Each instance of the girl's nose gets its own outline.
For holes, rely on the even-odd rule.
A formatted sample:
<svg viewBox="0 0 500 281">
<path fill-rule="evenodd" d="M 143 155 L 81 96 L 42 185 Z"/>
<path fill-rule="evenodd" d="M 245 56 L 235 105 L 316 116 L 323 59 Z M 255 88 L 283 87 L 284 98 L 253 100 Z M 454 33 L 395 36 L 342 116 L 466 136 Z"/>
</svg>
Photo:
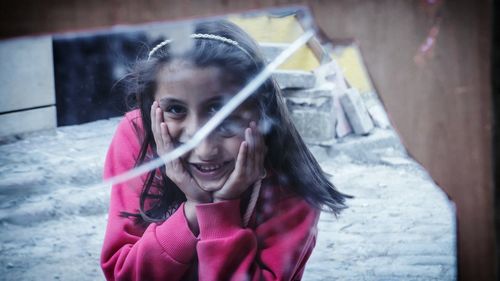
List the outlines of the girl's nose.
<svg viewBox="0 0 500 281">
<path fill-rule="evenodd" d="M 218 155 L 220 151 L 219 146 L 219 142 L 216 136 L 213 132 L 203 140 L 192 152 L 197 156 L 199 160 L 204 161 L 210 161 L 215 159 Z M 196 118 L 189 118 L 191 119 L 186 119 L 184 124 L 183 129 L 179 137 L 179 142 L 184 143 L 191 139 L 198 130 L 204 125 L 201 121 Z"/>
<path fill-rule="evenodd" d="M 194 152 L 199 159 L 199 160 L 204 161 L 210 161 L 214 160 L 218 157 L 219 151 L 219 145 L 217 139 L 213 136 L 215 135 L 211 134 L 204 139 L 194 150 Z"/>
<path fill-rule="evenodd" d="M 178 139 L 180 143 L 185 143 L 191 139 L 196 133 L 197 131 L 201 126 L 200 122 L 194 117 L 188 116 L 184 121 L 180 127 L 180 132 L 179 139 Z"/>
</svg>

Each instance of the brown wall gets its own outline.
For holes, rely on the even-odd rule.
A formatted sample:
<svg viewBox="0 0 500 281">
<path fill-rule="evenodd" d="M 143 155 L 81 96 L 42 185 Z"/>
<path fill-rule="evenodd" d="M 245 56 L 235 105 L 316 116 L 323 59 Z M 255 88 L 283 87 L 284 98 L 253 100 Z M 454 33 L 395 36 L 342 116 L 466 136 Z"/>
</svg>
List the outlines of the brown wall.
<svg viewBox="0 0 500 281">
<path fill-rule="evenodd" d="M 309 1 L 318 22 L 327 35 L 333 38 L 352 37 L 359 42 L 375 84 L 397 129 L 410 152 L 430 173 L 436 181 L 456 203 L 458 216 L 459 260 L 459 276 L 461 280 L 494 280 L 496 260 L 494 251 L 493 190 L 491 156 L 491 80 L 490 71 L 491 17 L 491 1 L 447 1 L 431 7 L 423 4 L 428 1 L 370 0 L 340 0 L 336 1 Z M 96 28 L 119 24 L 130 24 L 219 14 L 291 3 L 306 3 L 306 1 L 161 1 L 157 0 L 139 1 L 130 0 L 116 1 L 78 0 L 52 1 L 19 0 L 0 3 L 0 38 L 14 36 Z M 427 35 L 438 14 L 442 18 L 433 57 L 420 67 L 413 60 L 416 51 Z"/>
<path fill-rule="evenodd" d="M 428 170 L 437 183 L 441 186 L 457 205 L 459 249 L 459 275 L 461 280 L 493 280 L 495 267 L 493 209 L 493 192 L 491 156 L 491 105 L 490 50 L 491 38 L 489 5 L 468 1 L 447 1 L 441 8 L 442 18 L 433 57 L 421 68 L 412 59 L 434 22 L 434 14 L 422 6 L 420 1 L 339 1 L 330 5 L 331 9 L 314 2 L 313 9 L 321 26 L 333 37 L 355 37 L 360 45 L 375 84 L 397 129 L 410 153 Z"/>
</svg>

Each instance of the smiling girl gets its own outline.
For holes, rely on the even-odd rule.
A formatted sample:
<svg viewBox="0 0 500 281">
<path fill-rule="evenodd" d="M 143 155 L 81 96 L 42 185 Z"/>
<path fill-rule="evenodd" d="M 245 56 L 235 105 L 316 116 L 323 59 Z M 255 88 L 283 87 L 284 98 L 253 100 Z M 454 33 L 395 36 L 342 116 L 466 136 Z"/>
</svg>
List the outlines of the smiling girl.
<svg viewBox="0 0 500 281">
<path fill-rule="evenodd" d="M 298 134 L 289 117 L 279 89 L 273 79 L 269 80 L 193 150 L 142 177 L 113 186 L 106 234 L 101 257 L 101 265 L 107 280 L 299 280 L 316 241 L 318 217 L 321 209 L 338 214 L 344 207 L 345 195 L 337 191 L 325 176 Z M 110 146 L 105 163 L 105 177 L 112 177 L 166 153 L 190 139 L 230 98 L 264 68 L 264 61 L 254 41 L 237 26 L 225 21 L 197 23 L 194 33 L 189 36 L 193 41 L 193 47 L 181 54 L 172 54 L 169 41 L 165 41 L 153 48 L 147 60 L 140 62 L 129 78 L 133 108 L 120 123 Z"/>
</svg>

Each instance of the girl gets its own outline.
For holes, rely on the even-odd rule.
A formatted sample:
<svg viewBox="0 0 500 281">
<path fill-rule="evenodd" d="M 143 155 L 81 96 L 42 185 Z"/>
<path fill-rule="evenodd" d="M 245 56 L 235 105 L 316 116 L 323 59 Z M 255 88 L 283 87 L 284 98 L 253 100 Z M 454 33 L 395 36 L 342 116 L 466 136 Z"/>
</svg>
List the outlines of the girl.
<svg viewBox="0 0 500 281">
<path fill-rule="evenodd" d="M 337 191 L 322 173 L 321 169 L 299 136 L 289 117 L 279 89 L 273 79 L 269 80 L 192 151 L 143 177 L 113 186 L 107 228 L 101 258 L 101 265 L 108 280 L 299 280 L 314 246 L 317 233 L 316 227 L 320 210 L 325 209 L 337 214 L 344 208 L 345 195 Z M 181 54 L 173 54 L 169 48 L 176 42 L 165 41 L 153 48 L 147 60 L 140 63 L 130 77 L 132 102 L 136 108 L 128 113 L 119 125 L 108 151 L 104 173 L 105 177 L 112 177 L 170 151 L 187 140 L 240 89 L 265 67 L 264 60 L 253 40 L 237 26 L 225 21 L 198 23 L 191 37 L 194 47 Z"/>
</svg>

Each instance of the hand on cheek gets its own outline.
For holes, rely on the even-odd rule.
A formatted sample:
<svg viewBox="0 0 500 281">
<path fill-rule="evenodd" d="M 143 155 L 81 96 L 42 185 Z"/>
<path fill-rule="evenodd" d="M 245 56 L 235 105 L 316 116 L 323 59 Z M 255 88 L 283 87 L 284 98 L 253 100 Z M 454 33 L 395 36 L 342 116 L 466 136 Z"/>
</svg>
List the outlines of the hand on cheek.
<svg viewBox="0 0 500 281">
<path fill-rule="evenodd" d="M 236 161 L 235 168 L 222 188 L 214 192 L 213 195 L 214 202 L 239 198 L 253 183 L 262 178 L 265 173 L 264 166 L 264 160 L 267 149 L 262 135 L 259 131 L 255 122 L 251 121 L 249 128 L 245 128 L 245 140 L 240 145 L 239 152 Z"/>
<path fill-rule="evenodd" d="M 204 203 L 211 202 L 212 198 L 211 194 L 201 189 L 196 182 L 186 170 L 179 158 L 176 159 L 165 164 L 165 173 L 181 190 L 185 195 L 188 202 L 199 203 Z M 155 100 L 151 108 L 151 126 L 154 138 L 157 148 L 158 155 L 166 154 L 174 149 L 174 144 L 166 124 L 163 120 L 163 113 Z"/>
</svg>

